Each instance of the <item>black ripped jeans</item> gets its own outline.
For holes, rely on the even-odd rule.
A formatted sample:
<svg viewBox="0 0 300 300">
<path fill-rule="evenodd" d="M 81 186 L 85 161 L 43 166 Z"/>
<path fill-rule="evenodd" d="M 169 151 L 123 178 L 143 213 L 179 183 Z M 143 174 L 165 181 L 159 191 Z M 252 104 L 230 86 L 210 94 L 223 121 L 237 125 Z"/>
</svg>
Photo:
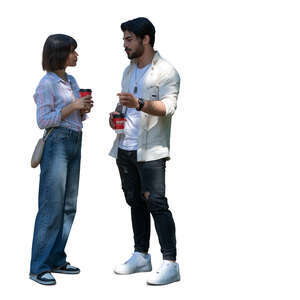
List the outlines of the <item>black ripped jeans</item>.
<svg viewBox="0 0 300 300">
<path fill-rule="evenodd" d="M 172 215 L 170 211 L 165 193 L 165 172 L 166 160 L 165 158 L 157 160 L 144 162 L 137 162 L 137 151 L 127 151 L 119 148 L 118 150 L 117 165 L 119 169 L 122 185 L 126 201 L 131 208 L 131 215 L 135 246 L 135 251 L 144 252 L 148 253 L 150 236 L 150 212 L 153 217 L 161 248 L 164 260 L 176 260 L 176 248 L 175 225 Z"/>
</svg>

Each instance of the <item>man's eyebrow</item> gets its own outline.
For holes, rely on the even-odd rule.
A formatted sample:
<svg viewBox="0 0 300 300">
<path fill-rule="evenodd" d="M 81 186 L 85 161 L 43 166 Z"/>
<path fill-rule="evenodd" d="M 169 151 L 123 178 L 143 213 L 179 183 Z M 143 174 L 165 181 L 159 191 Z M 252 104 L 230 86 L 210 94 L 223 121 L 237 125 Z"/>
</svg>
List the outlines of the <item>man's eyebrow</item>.
<svg viewBox="0 0 300 300">
<path fill-rule="evenodd" d="M 130 35 L 125 37 L 124 36 L 123 40 L 128 39 L 133 37 Z"/>
</svg>

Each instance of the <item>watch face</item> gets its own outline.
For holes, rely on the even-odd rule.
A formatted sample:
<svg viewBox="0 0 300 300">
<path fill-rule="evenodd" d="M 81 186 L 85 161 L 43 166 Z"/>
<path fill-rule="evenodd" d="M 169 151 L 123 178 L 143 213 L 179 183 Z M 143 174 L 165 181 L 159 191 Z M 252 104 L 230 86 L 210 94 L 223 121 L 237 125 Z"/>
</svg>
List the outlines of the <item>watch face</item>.
<svg viewBox="0 0 300 300">
<path fill-rule="evenodd" d="M 142 98 L 138 98 L 139 106 L 137 109 L 139 111 L 143 108 L 144 104 L 144 100 Z"/>
</svg>

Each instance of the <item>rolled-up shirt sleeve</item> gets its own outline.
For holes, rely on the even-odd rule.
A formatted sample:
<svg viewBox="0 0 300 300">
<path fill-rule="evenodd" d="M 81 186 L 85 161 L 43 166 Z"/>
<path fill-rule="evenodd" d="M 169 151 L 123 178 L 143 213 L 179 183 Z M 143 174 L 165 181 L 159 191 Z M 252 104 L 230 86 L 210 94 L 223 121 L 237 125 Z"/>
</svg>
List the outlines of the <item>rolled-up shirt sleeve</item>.
<svg viewBox="0 0 300 300">
<path fill-rule="evenodd" d="M 60 125 L 61 121 L 61 113 L 62 107 L 55 107 L 54 103 L 55 97 L 51 81 L 49 80 L 42 80 L 36 90 L 34 95 L 34 99 L 37 105 L 37 122 L 40 129 L 44 129 L 52 127 L 56 127 Z"/>
<path fill-rule="evenodd" d="M 171 71 L 166 74 L 165 75 L 160 83 L 159 93 L 160 97 L 160 100 L 165 104 L 166 112 L 165 116 L 171 116 L 175 113 L 177 106 L 177 100 L 179 92 L 180 84 L 180 77 L 177 71 L 173 68 Z"/>
</svg>

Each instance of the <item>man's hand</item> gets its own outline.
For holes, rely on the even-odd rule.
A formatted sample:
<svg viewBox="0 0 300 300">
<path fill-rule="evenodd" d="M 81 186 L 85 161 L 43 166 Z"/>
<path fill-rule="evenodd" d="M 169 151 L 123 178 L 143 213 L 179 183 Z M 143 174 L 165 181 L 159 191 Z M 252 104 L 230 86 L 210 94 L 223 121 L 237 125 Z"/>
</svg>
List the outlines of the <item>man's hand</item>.
<svg viewBox="0 0 300 300">
<path fill-rule="evenodd" d="M 120 104 L 125 106 L 129 108 L 137 108 L 139 107 L 139 103 L 137 98 L 133 95 L 129 93 L 119 93 L 116 95 L 120 98 L 119 99 Z"/>
<path fill-rule="evenodd" d="M 115 115 L 119 115 L 120 113 L 115 111 L 113 112 L 111 112 L 110 115 L 109 120 L 109 124 L 112 129 L 116 129 L 115 128 L 113 121 L 113 116 Z"/>
</svg>

